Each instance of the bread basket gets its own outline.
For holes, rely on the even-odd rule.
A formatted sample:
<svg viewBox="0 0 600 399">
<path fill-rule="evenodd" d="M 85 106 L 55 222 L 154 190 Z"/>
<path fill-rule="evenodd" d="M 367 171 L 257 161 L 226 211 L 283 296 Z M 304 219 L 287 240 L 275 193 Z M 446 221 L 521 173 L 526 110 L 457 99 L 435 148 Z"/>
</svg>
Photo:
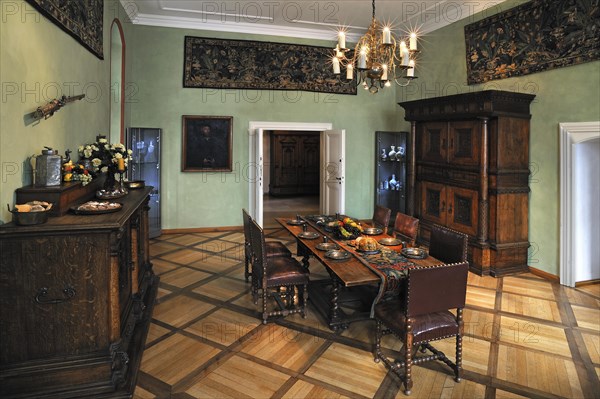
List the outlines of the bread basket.
<svg viewBox="0 0 600 399">
<path fill-rule="evenodd" d="M 46 211 L 26 212 L 18 212 L 16 209 L 12 211 L 7 203 L 8 210 L 12 213 L 12 219 L 15 224 L 24 226 L 42 224 L 47 222 L 49 213 L 49 209 L 44 210 Z"/>
</svg>

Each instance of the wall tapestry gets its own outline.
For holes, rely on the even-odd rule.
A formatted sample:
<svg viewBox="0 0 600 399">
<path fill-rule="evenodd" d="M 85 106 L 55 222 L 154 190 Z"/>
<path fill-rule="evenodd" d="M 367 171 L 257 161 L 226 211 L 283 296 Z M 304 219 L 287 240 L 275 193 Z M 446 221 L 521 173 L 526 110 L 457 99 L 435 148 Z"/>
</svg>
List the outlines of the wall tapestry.
<svg viewBox="0 0 600 399">
<path fill-rule="evenodd" d="M 330 61 L 331 57 L 331 48 L 279 43 L 236 40 L 227 40 L 192 37 L 185 37 L 184 66 L 183 86 L 187 88 L 247 89 L 270 90 L 296 90 L 356 95 L 356 87 L 352 85 L 341 85 L 333 73 Z"/>
<path fill-rule="evenodd" d="M 468 84 L 477 84 L 491 80 L 529 74 L 592 61 L 600 59 L 600 12 L 597 0 L 535 0 L 469 25 L 465 26 Z"/>
<path fill-rule="evenodd" d="M 100 59 L 104 59 L 103 54 L 103 15 L 104 7 L 103 0 L 25 0 L 31 4 L 45 16 L 70 35 L 72 36 Z"/>
</svg>

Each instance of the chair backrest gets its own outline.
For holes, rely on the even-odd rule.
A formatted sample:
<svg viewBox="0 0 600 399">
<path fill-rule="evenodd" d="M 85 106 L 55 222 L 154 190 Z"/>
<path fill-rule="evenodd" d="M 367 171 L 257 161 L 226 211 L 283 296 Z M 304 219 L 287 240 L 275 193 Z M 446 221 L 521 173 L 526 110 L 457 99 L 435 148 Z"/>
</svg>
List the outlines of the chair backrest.
<svg viewBox="0 0 600 399">
<path fill-rule="evenodd" d="M 378 205 L 376 205 L 375 208 L 372 220 L 373 220 L 374 224 L 378 225 L 384 229 L 384 232 L 386 232 L 389 225 L 391 214 L 391 209 Z"/>
<path fill-rule="evenodd" d="M 437 266 L 409 269 L 408 274 L 408 280 L 406 294 L 406 313 L 407 317 L 413 317 L 426 314 L 434 313 L 450 309 L 461 308 L 465 307 L 466 290 L 468 271 L 468 262 L 462 262 L 460 263 L 439 265 Z"/>
<path fill-rule="evenodd" d="M 429 255 L 430 255 L 447 264 L 453 263 L 466 262 L 467 260 L 468 237 L 464 234 L 439 225 L 433 225 L 431 231 L 429 251 Z"/>
<path fill-rule="evenodd" d="M 407 242 L 411 245 L 414 245 L 416 242 L 418 231 L 419 219 L 413 217 L 400 212 L 397 212 L 396 216 L 393 229 L 396 234 L 396 236 Z"/>
<path fill-rule="evenodd" d="M 251 258 L 251 230 L 250 232 L 252 219 L 251 217 L 246 209 L 242 208 L 243 219 L 244 235 L 245 240 L 244 244 L 245 248 L 245 254 L 246 258 Z"/>
<path fill-rule="evenodd" d="M 264 269 L 266 266 L 266 254 L 264 232 L 262 228 L 255 222 L 257 221 L 250 219 L 250 236 L 251 242 L 252 260 L 253 274 L 259 279 L 256 281 L 262 281 L 263 273 Z"/>
</svg>

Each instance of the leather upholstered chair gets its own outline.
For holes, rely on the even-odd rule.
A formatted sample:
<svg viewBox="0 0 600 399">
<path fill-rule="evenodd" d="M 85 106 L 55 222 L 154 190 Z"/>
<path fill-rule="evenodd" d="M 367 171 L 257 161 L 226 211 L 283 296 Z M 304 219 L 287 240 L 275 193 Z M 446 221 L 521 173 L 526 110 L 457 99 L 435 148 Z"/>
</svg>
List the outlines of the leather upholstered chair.
<svg viewBox="0 0 600 399">
<path fill-rule="evenodd" d="M 468 237 L 464 234 L 454 230 L 438 225 L 433 225 L 431 230 L 429 251 L 429 255 L 447 264 L 452 263 L 466 262 L 467 260 Z"/>
<path fill-rule="evenodd" d="M 413 217 L 400 212 L 397 212 L 393 228 L 396 237 L 406 242 L 411 246 L 415 246 L 418 233 L 419 219 Z"/>
<path fill-rule="evenodd" d="M 244 236 L 245 240 L 244 242 L 245 260 L 245 278 L 247 282 L 252 273 L 251 263 L 252 259 L 252 250 L 250 240 L 250 228 L 252 221 L 252 219 L 246 209 L 242 209 L 243 217 Z M 266 257 L 279 256 L 290 256 L 292 255 L 288 248 L 284 244 L 279 241 L 266 241 Z"/>
<path fill-rule="evenodd" d="M 411 269 L 408 271 L 407 288 L 397 299 L 381 302 L 375 306 L 376 331 L 375 354 L 375 362 L 383 361 L 403 382 L 405 387 L 405 394 L 410 395 L 413 383 L 412 378 L 412 365 L 439 359 L 453 369 L 456 383 L 461 381 L 462 365 L 463 310 L 465 303 L 468 268 L 467 262 Z M 393 361 L 381 352 L 381 337 L 389 332 L 398 337 L 404 344 L 403 360 Z M 454 363 L 443 353 L 434 348 L 429 342 L 456 336 L 456 355 Z M 418 349 L 424 354 L 428 349 L 432 354 L 415 356 Z M 456 316 L 449 311 L 456 308 Z M 399 372 L 404 368 L 404 373 Z"/>
<path fill-rule="evenodd" d="M 376 205 L 373 216 L 372 221 L 375 226 L 382 228 L 384 233 L 386 233 L 388 228 L 391 215 L 391 209 L 378 205 Z"/>
<path fill-rule="evenodd" d="M 252 279 L 257 282 L 257 287 L 261 289 L 262 309 L 262 323 L 266 324 L 270 316 L 286 316 L 286 315 L 300 312 L 305 319 L 307 306 L 308 294 L 309 271 L 294 258 L 289 256 L 266 256 L 266 248 L 263 229 L 252 219 L 250 229 L 250 235 L 253 255 L 252 264 Z M 274 297 L 280 309 L 272 311 L 267 311 L 267 304 L 269 297 Z M 257 303 L 257 292 L 253 292 L 254 302 Z M 296 287 L 298 291 L 296 296 Z"/>
</svg>

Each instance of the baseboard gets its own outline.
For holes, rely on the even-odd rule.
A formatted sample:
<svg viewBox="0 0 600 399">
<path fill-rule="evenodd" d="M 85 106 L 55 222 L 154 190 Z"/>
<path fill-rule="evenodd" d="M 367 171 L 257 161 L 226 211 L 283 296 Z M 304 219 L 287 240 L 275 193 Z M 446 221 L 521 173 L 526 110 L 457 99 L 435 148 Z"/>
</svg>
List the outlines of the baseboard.
<svg viewBox="0 0 600 399">
<path fill-rule="evenodd" d="M 595 280 L 591 280 L 578 282 L 575 283 L 575 287 L 579 287 L 596 284 L 600 283 L 600 279 L 593 279 Z"/>
<path fill-rule="evenodd" d="M 555 275 L 539 269 L 529 266 L 528 265 L 529 271 L 529 272 L 537 276 L 541 277 L 545 279 L 553 282 L 560 283 L 560 279 L 559 276 Z"/>
<path fill-rule="evenodd" d="M 175 229 L 165 229 L 161 230 L 161 235 L 178 234 L 203 233 L 220 232 L 227 232 L 231 231 L 242 230 L 244 226 L 225 226 L 221 227 L 217 227 L 197 228 Z"/>
</svg>

